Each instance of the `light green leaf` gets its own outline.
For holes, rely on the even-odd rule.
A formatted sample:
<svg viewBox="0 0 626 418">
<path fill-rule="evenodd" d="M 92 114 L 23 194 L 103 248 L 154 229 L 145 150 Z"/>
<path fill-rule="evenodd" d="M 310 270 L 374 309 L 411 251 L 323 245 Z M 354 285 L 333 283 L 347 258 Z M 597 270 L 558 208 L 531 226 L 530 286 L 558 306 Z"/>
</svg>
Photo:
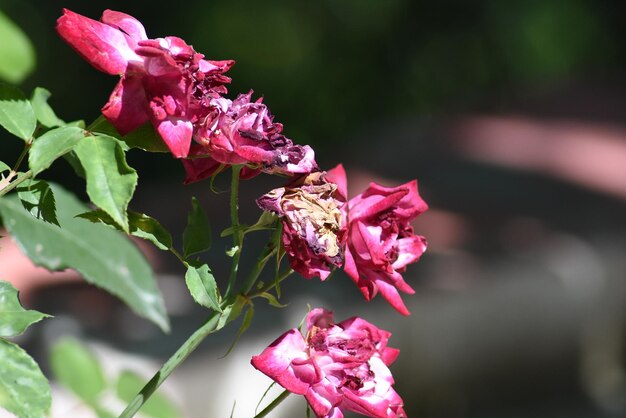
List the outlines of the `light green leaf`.
<svg viewBox="0 0 626 418">
<path fill-rule="evenodd" d="M 183 234 L 183 254 L 184 258 L 210 249 L 211 245 L 211 228 L 207 217 L 204 211 L 195 197 L 192 197 L 192 211 L 188 214 L 187 225 Z"/>
<path fill-rule="evenodd" d="M 56 204 L 53 193 L 47 182 L 40 180 L 27 180 L 17 188 L 18 195 L 25 209 L 30 212 L 33 216 L 46 222 L 52 223 L 58 226 L 58 222 L 56 214 Z"/>
<path fill-rule="evenodd" d="M 153 125 L 149 122 L 123 137 L 102 115 L 90 126 L 90 130 L 95 133 L 102 133 L 116 138 L 121 141 L 129 148 L 136 148 L 151 152 L 169 152 L 169 149 L 162 139 L 154 129 Z"/>
<path fill-rule="evenodd" d="M 0 281 L 0 337 L 13 337 L 21 334 L 31 325 L 47 317 L 47 315 L 34 310 L 25 310 L 20 304 L 18 296 L 18 291 L 8 282 L 4 281 Z"/>
<path fill-rule="evenodd" d="M 147 215 L 129 210 L 128 214 L 130 234 L 137 237 L 151 241 L 158 248 L 164 250 L 171 248 L 173 244 L 171 234 L 155 219 Z M 97 223 L 99 222 L 110 226 L 119 230 L 119 227 L 108 214 L 101 210 L 96 210 L 76 215 L 92 222 Z"/>
<path fill-rule="evenodd" d="M 155 418 L 176 418 L 181 415 L 173 403 L 168 398 L 158 393 L 154 393 L 146 402 L 139 411 L 142 415 Z M 116 392 L 118 397 L 125 402 L 130 402 L 145 384 L 145 379 L 130 371 L 124 370 L 119 377 L 116 386 Z"/>
<path fill-rule="evenodd" d="M 98 360 L 91 351 L 77 340 L 69 338 L 65 338 L 58 342 L 52 347 L 50 355 L 50 365 L 55 378 L 88 404 L 93 405 L 97 403 L 98 398 L 102 393 L 106 387 L 105 379 L 103 371 Z"/>
<path fill-rule="evenodd" d="M 119 144 L 114 138 L 106 136 L 90 136 L 83 139 L 74 149 L 86 174 L 87 186 L 87 192 L 92 202 L 107 213 L 125 232 L 129 233 L 129 227 L 127 215 L 127 207 L 133 195 L 138 179 L 137 172 L 126 163 L 124 152 Z"/>
<path fill-rule="evenodd" d="M 69 268 L 75 269 L 89 282 L 103 288 L 124 301 L 133 311 L 157 324 L 166 332 L 169 328 L 168 319 L 166 315 L 161 295 L 156 286 L 152 271 L 145 258 L 125 236 L 103 225 L 94 224 L 74 216 L 88 210 L 87 206 L 59 186 L 51 185 L 57 204 L 57 216 L 61 228 L 34 218 L 24 209 L 15 197 L 3 197 L 0 201 L 0 214 L 3 224 L 18 243 L 24 253 L 36 264 L 52 271 L 57 271 Z"/>
<path fill-rule="evenodd" d="M 187 286 L 192 296 L 197 303 L 205 307 L 221 312 L 220 304 L 221 300 L 215 279 L 212 274 L 207 264 L 205 264 L 197 268 L 189 264 L 185 277 Z"/>
<path fill-rule="evenodd" d="M 11 83 L 18 84 L 22 82 L 33 70 L 35 66 L 35 51 L 29 39 L 20 28 L 16 25 L 4 14 L 0 11 L 0 49 L 0 78 Z"/>
<path fill-rule="evenodd" d="M 21 418 L 42 418 L 51 406 L 51 396 L 48 382 L 35 361 L 20 347 L 0 338 L 0 407 L 5 409 Z"/>
<path fill-rule="evenodd" d="M 0 173 L 4 172 L 5 171 L 10 171 L 11 169 L 11 167 L 4 163 L 5 162 L 0 161 Z"/>
<path fill-rule="evenodd" d="M 51 95 L 51 94 L 46 88 L 36 87 L 32 93 L 30 102 L 35 113 L 37 120 L 44 126 L 50 128 L 66 125 L 64 121 L 57 117 L 54 111 L 47 102 Z"/>
<path fill-rule="evenodd" d="M 30 151 L 28 160 L 30 168 L 35 175 L 48 168 L 55 160 L 71 151 L 79 142 L 85 138 L 85 132 L 82 128 L 66 126 L 51 130 L 40 136 L 34 141 Z"/>
<path fill-rule="evenodd" d="M 25 140 L 30 139 L 36 127 L 36 119 L 35 114 L 28 100 L 21 91 L 17 88 L 4 83 L 0 83 L 0 125 L 14 135 Z"/>
</svg>

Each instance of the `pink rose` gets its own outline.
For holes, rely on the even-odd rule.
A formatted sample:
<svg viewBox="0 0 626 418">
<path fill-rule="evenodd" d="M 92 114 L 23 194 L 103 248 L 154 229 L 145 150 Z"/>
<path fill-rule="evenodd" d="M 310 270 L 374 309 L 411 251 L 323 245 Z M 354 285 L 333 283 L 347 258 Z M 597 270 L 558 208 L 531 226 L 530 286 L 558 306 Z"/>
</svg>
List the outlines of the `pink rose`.
<svg viewBox="0 0 626 418">
<path fill-rule="evenodd" d="M 123 136 L 150 120 L 174 156 L 180 158 L 188 155 L 196 125 L 214 111 L 211 100 L 227 92 L 225 86 L 231 79 L 223 75 L 235 62 L 231 60 L 223 61 L 206 60 L 182 39 L 175 37 L 148 39 L 143 25 L 133 17 L 123 13 L 109 10 L 104 12 L 99 22 L 65 9 L 63 15 L 58 19 L 57 30 L 61 37 L 86 60 L 99 70 L 114 75 L 122 76 L 102 111 L 104 115 Z"/>
<path fill-rule="evenodd" d="M 284 247 L 292 268 L 306 278 L 318 276 L 324 281 L 329 275 L 332 267 L 341 265 L 343 257 L 343 250 L 345 239 L 345 229 L 341 208 L 345 201 L 337 190 L 337 185 L 327 180 L 325 172 L 315 172 L 298 178 L 284 187 L 275 189 L 257 199 L 257 203 L 261 209 L 278 214 L 282 219 L 283 230 L 282 239 Z"/>
<path fill-rule="evenodd" d="M 219 97 L 211 100 L 214 111 L 207 116 L 199 127 L 196 139 L 199 145 L 194 145 L 192 154 L 195 158 L 192 163 L 185 163 L 189 179 L 199 180 L 213 174 L 215 163 L 227 165 L 244 164 L 251 169 L 273 174 L 277 173 L 286 175 L 309 173 L 317 169 L 312 148 L 295 144 L 282 134 L 283 125 L 273 121 L 273 117 L 261 99 L 251 102 L 252 90 L 248 93 L 239 95 L 234 101 Z M 210 159 L 204 162 L 202 156 Z"/>
<path fill-rule="evenodd" d="M 347 219 L 347 232 L 344 269 L 357 285 L 368 302 L 379 292 L 396 310 L 405 315 L 410 314 L 400 296 L 399 291 L 410 294 L 415 292 L 404 280 L 401 274 L 405 271 L 407 265 L 418 260 L 427 248 L 426 238 L 414 234 L 410 222 L 429 208 L 419 195 L 416 180 L 399 186 L 390 188 L 371 183 L 367 190 L 351 199 L 342 209 Z M 329 171 L 327 179 L 337 184 L 342 196 L 347 196 L 347 180 L 344 168 L 340 165 Z"/>
<path fill-rule="evenodd" d="M 353 411 L 370 417 L 385 418 L 397 418 L 406 417 L 403 407 L 403 401 L 393 388 L 394 380 L 388 367 L 398 356 L 399 350 L 387 346 L 387 342 L 391 334 L 360 318 L 352 318 L 334 325 L 332 313 L 321 308 L 315 308 L 306 316 L 307 330 L 305 337 L 296 329 L 290 330 L 277 339 L 258 356 L 253 356 L 251 361 L 252 365 L 291 392 L 304 396 L 318 418 L 341 418 L 345 410 Z"/>
</svg>

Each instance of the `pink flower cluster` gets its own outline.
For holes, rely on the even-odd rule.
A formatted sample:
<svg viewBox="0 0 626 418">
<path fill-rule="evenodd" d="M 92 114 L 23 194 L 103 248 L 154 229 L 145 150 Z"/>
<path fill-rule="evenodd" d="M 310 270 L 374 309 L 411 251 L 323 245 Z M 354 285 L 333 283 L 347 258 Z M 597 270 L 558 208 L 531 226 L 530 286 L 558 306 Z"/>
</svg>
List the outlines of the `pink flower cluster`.
<svg viewBox="0 0 626 418">
<path fill-rule="evenodd" d="M 232 80 L 223 74 L 235 63 L 231 60 L 220 61 L 206 60 L 182 39 L 175 37 L 149 39 L 142 24 L 132 16 L 107 9 L 99 22 L 65 9 L 63 15 L 58 19 L 57 30 L 63 39 L 97 70 L 121 77 L 102 113 L 123 136 L 150 121 L 175 157 L 180 158 L 193 158 L 185 162 L 187 182 L 201 179 L 212 174 L 220 165 L 245 164 L 251 169 L 250 176 L 257 170 L 272 173 L 292 174 L 309 172 L 317 167 L 311 147 L 296 145 L 282 134 L 282 125 L 274 122 L 266 106 L 259 100 L 252 102 L 250 92 L 232 101 L 221 96 L 227 92 L 225 85 Z"/>
<path fill-rule="evenodd" d="M 283 219 L 283 242 L 293 269 L 308 279 L 316 275 L 325 281 L 333 268 L 340 266 L 345 258 L 344 269 L 350 278 L 354 281 L 369 302 L 378 292 L 397 310 L 405 316 L 409 313 L 398 291 L 410 294 L 415 292 L 404 280 L 401 274 L 405 271 L 407 265 L 418 260 L 427 248 L 425 237 L 414 234 L 410 222 L 429 207 L 419 195 L 416 180 L 390 189 L 373 183 L 362 193 L 347 201 L 347 180 L 344 167 L 340 165 L 325 173 L 315 173 L 315 181 L 311 181 L 312 175 L 300 178 L 281 188 L 273 190 L 256 201 L 262 209 L 277 213 Z"/>
<path fill-rule="evenodd" d="M 235 62 L 207 60 L 181 39 L 176 37 L 149 39 L 142 24 L 127 14 L 106 10 L 99 22 L 65 9 L 56 29 L 65 41 L 98 70 L 121 77 L 101 113 L 123 136 L 150 121 L 174 157 L 181 158 L 187 174 L 185 182 L 194 182 L 208 177 L 231 165 L 242 165 L 241 178 L 250 178 L 261 172 L 292 176 L 286 185 L 275 189 L 257 199 L 259 208 L 279 215 L 282 222 L 282 243 L 292 268 L 306 278 L 318 277 L 325 281 L 334 269 L 342 266 L 368 301 L 379 293 L 402 315 L 410 314 L 399 293 L 415 293 L 402 277 L 407 265 L 418 260 L 427 248 L 426 239 L 414 233 L 411 222 L 428 208 L 418 193 L 417 182 L 413 181 L 392 188 L 372 183 L 361 193 L 348 200 L 346 172 L 341 165 L 327 172 L 319 170 L 312 147 L 295 144 L 282 133 L 283 125 L 275 121 L 262 99 L 252 100 L 252 90 L 231 100 L 225 97 L 230 79 L 225 74 Z M 400 351 L 386 346 L 390 334 L 359 318 L 353 318 L 334 325 L 331 312 L 317 308 L 307 315 L 307 331 L 305 337 L 296 329 L 289 330 L 251 361 L 254 366 L 292 392 L 304 395 L 318 417 L 343 417 L 343 409 L 373 417 L 388 418 L 405 417 L 402 400 L 392 387 L 393 379 L 388 368 Z"/>
<path fill-rule="evenodd" d="M 403 401 L 393 388 L 394 380 L 388 367 L 398 356 L 399 350 L 387 346 L 387 342 L 391 334 L 360 318 L 353 318 L 334 324 L 332 313 L 321 308 L 315 308 L 308 314 L 306 320 L 307 330 L 304 337 L 297 329 L 292 329 L 283 334 L 259 355 L 252 358 L 251 364 L 291 392 L 304 395 L 317 417 L 340 418 L 344 416 L 342 411 L 349 410 L 371 417 L 382 418 L 397 418 L 406 417 L 403 407 Z"/>
</svg>

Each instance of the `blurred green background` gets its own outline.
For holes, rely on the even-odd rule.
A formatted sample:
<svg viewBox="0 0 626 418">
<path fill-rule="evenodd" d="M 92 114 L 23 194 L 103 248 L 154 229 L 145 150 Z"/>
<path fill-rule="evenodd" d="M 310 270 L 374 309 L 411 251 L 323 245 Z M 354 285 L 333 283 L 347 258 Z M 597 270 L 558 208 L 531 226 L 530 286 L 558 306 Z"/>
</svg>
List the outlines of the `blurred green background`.
<svg viewBox="0 0 626 418">
<path fill-rule="evenodd" d="M 51 103 L 62 119 L 95 119 L 117 80 L 93 69 L 57 37 L 53 25 L 64 7 L 96 19 L 106 7 L 136 16 L 145 26 L 149 37 L 178 35 L 211 59 L 235 59 L 230 96 L 255 89 L 295 143 L 311 144 L 323 169 L 344 161 L 357 193 L 372 177 L 388 185 L 419 178 L 421 192 L 432 208 L 415 226 L 431 243 L 428 253 L 405 273 L 418 294 L 405 298 L 413 316 L 401 319 L 379 298 L 365 306 L 351 283 L 339 274 L 329 283 L 295 280 L 284 286 L 293 314 L 280 323 L 286 330 L 302 312 L 303 300 L 323 303 L 337 311 L 337 318 L 360 314 L 394 333 L 391 344 L 404 352 L 393 369 L 410 416 L 429 418 L 626 418 L 626 93 L 626 28 L 621 1 L 568 0 L 480 1 L 347 0 L 291 1 L 205 1 L 165 2 L 0 0 L 0 9 L 29 34 L 38 56 L 34 72 L 20 85 L 28 92 L 40 85 L 52 91 Z M 189 194 L 201 195 L 218 230 L 227 202 L 214 200 L 203 185 L 193 185 L 178 193 L 174 188 L 185 176 L 179 162 L 166 155 L 129 154 L 129 160 L 140 172 L 140 189 L 132 206 L 155 216 L 175 232 L 182 231 Z M 167 338 L 153 331 L 131 336 L 142 321 L 83 318 L 83 333 L 123 349 L 165 357 L 189 334 L 203 313 L 173 314 L 174 334 Z M 259 216 L 251 200 L 277 184 L 265 176 L 242 186 L 250 204 L 242 205 L 244 219 Z M 42 292 L 38 299 L 42 310 L 59 316 L 72 309 L 73 296 Z M 259 307 L 257 329 L 248 334 L 267 343 L 271 325 L 278 326 L 276 312 Z M 2 160 L 10 163 L 19 153 L 21 144 L 0 132 Z M 47 178 L 73 182 L 77 193 L 84 187 L 64 164 L 54 165 Z M 220 277 L 219 255 L 209 263 Z M 162 271 L 181 274 L 165 260 Z M 188 402 L 200 412 L 205 398 Z M 215 340 L 226 347 L 232 335 Z M 187 383 L 189 394 L 203 391 Z"/>
</svg>

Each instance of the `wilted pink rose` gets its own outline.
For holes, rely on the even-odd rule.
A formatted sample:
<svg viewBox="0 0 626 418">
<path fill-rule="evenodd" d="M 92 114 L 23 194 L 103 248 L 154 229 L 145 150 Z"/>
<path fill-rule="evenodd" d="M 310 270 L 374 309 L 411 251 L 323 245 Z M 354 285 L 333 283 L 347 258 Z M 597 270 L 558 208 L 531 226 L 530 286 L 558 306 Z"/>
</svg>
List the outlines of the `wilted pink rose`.
<svg viewBox="0 0 626 418">
<path fill-rule="evenodd" d="M 306 316 L 307 330 L 305 337 L 296 329 L 290 330 L 277 339 L 258 356 L 254 356 L 251 361 L 252 365 L 291 392 L 304 395 L 317 417 L 334 418 L 341 418 L 345 410 L 353 411 L 370 417 L 385 418 L 397 418 L 406 417 L 403 407 L 403 401 L 393 388 L 394 380 L 388 367 L 398 356 L 399 350 L 386 346 L 391 334 L 360 318 L 352 318 L 334 325 L 332 313 L 321 308 L 315 308 Z"/>
<path fill-rule="evenodd" d="M 223 75 L 235 62 L 231 60 L 221 61 L 204 60 L 204 55 L 198 53 L 181 39 L 176 37 L 149 39 L 142 24 L 132 16 L 107 9 L 99 22 L 65 9 L 57 24 L 57 31 L 65 41 L 98 70 L 114 75 L 121 75 L 121 79 L 102 110 L 103 114 L 123 136 L 150 120 L 174 156 L 180 158 L 188 155 L 192 138 L 195 133 L 197 124 L 214 111 L 211 100 L 226 92 L 225 86 L 231 79 Z"/>
<path fill-rule="evenodd" d="M 273 117 L 261 99 L 251 102 L 252 90 L 248 93 L 239 95 L 234 101 L 219 97 L 211 100 L 214 111 L 207 116 L 199 127 L 196 140 L 199 145 L 194 147 L 195 162 L 185 165 L 189 178 L 197 177 L 198 172 L 204 172 L 204 177 L 208 177 L 213 171 L 214 162 L 227 165 L 244 164 L 250 168 L 272 174 L 276 173 L 289 175 L 307 173 L 317 169 L 312 148 L 295 144 L 282 134 L 283 125 L 273 121 Z M 213 160 L 202 162 L 202 155 Z"/>
<path fill-rule="evenodd" d="M 298 178 L 286 186 L 275 189 L 257 199 L 257 203 L 261 209 L 276 213 L 281 217 L 283 226 L 282 239 L 284 247 L 292 268 L 306 278 L 318 276 L 324 281 L 329 275 L 332 267 L 341 265 L 343 257 L 343 250 L 345 239 L 345 228 L 341 208 L 345 201 L 337 190 L 337 185 L 327 180 L 324 172 L 315 172 Z"/>
<path fill-rule="evenodd" d="M 397 187 L 385 187 L 373 183 L 362 193 L 351 199 L 344 208 L 347 218 L 347 236 L 344 269 L 357 285 L 368 302 L 379 292 L 396 310 L 405 315 L 409 313 L 398 291 L 413 294 L 414 290 L 406 283 L 401 274 L 405 271 L 407 265 L 418 260 L 427 248 L 426 238 L 414 234 L 410 221 L 429 208 L 419 195 L 416 181 L 412 181 Z M 343 185 L 343 193 L 346 193 L 346 179 L 343 167 L 339 166 L 333 172 L 332 181 Z"/>
</svg>

